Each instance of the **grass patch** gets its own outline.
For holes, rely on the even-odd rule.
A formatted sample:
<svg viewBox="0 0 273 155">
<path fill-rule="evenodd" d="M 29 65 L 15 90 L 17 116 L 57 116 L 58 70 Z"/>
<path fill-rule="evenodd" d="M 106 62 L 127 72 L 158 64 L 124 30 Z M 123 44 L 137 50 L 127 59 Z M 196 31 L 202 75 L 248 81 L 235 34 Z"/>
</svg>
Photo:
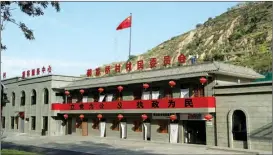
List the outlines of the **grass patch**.
<svg viewBox="0 0 273 155">
<path fill-rule="evenodd" d="M 1 155 L 42 155 L 40 154 L 39 154 L 31 152 L 22 151 L 11 149 L 2 149 L 1 151 Z"/>
</svg>

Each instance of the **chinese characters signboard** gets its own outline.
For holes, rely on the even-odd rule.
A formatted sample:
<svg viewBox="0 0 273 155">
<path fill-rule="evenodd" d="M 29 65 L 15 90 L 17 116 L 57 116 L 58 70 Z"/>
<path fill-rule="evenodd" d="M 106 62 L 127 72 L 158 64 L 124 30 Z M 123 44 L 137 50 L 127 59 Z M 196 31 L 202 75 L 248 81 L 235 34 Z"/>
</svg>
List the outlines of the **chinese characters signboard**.
<svg viewBox="0 0 273 155">
<path fill-rule="evenodd" d="M 213 97 L 196 97 L 194 98 L 181 98 L 169 99 L 147 100 L 140 100 L 124 101 L 102 102 L 79 103 L 70 103 L 66 104 L 58 103 L 53 103 L 52 106 L 52 110 L 117 110 L 121 109 L 125 110 L 142 109 L 171 109 L 180 108 L 178 109 L 185 108 L 215 108 L 215 98 Z"/>
<path fill-rule="evenodd" d="M 38 68 L 25 71 L 23 71 L 21 76 L 23 80 L 24 79 L 28 77 L 31 77 L 38 76 L 42 74 L 43 75 L 47 74 L 45 73 L 51 74 L 52 70 L 52 66 L 51 68 L 50 64 L 47 68 L 43 66 L 42 68 Z"/>
<path fill-rule="evenodd" d="M 151 70 L 160 66 L 160 62 L 162 61 L 162 66 L 164 66 L 166 67 L 171 65 L 172 60 L 177 62 L 180 65 L 185 64 L 187 60 L 186 56 L 183 54 L 178 55 L 178 56 L 176 60 L 173 60 L 170 55 L 169 57 L 168 55 L 163 57 L 162 60 L 157 60 L 157 58 L 151 58 L 150 57 L 149 62 L 146 62 L 148 65 Z M 97 77 L 103 75 L 102 72 L 107 75 L 108 73 L 108 76 L 111 72 L 111 68 L 113 68 L 114 72 L 117 73 L 121 73 L 122 69 L 122 64 L 116 64 L 113 66 L 105 66 L 105 68 L 103 69 L 98 68 L 94 69 L 94 74 L 92 74 L 93 69 L 87 69 L 86 72 L 86 76 L 88 77 L 92 77 L 92 75 L 96 76 Z M 136 65 L 136 70 L 140 70 L 139 71 L 144 70 L 144 68 L 146 65 L 144 64 L 144 60 L 140 59 L 142 60 L 138 60 L 135 65 Z M 124 64 L 125 65 L 124 67 L 128 73 L 129 72 L 132 71 L 133 66 L 132 62 L 129 61 Z M 193 63 L 193 61 L 190 62 Z"/>
</svg>

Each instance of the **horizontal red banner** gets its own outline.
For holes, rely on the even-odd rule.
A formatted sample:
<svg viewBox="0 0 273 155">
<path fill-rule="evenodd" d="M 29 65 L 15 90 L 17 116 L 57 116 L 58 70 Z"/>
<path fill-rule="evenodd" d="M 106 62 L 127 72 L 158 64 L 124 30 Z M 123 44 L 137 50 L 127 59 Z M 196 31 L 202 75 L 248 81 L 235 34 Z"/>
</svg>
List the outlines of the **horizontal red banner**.
<svg viewBox="0 0 273 155">
<path fill-rule="evenodd" d="M 129 109 L 127 110 L 134 109 L 155 109 L 186 108 L 215 108 L 215 98 L 213 97 L 196 97 L 192 98 L 179 98 L 169 99 L 147 100 L 141 100 L 123 101 L 103 102 L 99 102 L 77 103 L 70 103 L 66 104 L 60 103 L 53 103 L 52 106 L 52 110 L 112 110 L 125 109 L 123 110 Z"/>
</svg>

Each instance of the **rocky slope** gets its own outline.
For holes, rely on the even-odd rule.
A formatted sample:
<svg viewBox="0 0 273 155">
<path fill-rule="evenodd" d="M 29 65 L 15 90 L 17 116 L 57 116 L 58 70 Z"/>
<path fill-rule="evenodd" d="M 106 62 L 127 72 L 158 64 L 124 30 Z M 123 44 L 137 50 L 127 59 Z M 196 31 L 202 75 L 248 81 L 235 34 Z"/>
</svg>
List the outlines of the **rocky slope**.
<svg viewBox="0 0 273 155">
<path fill-rule="evenodd" d="M 180 53 L 184 53 L 188 58 L 193 55 L 197 56 L 197 62 L 216 60 L 248 67 L 260 72 L 264 72 L 272 70 L 272 54 L 271 50 L 272 38 L 272 2 L 249 2 L 247 3 L 243 3 L 228 9 L 228 11 L 214 18 L 209 18 L 205 23 L 196 25 L 196 29 L 190 31 L 184 34 L 174 37 L 169 40 L 162 43 L 156 47 L 138 56 L 133 56 L 129 59 L 133 64 L 133 71 L 136 71 L 136 62 L 141 59 L 144 60 L 146 68 L 149 68 L 149 59 L 153 57 L 158 59 L 158 68 L 163 67 L 163 57 L 167 55 L 171 56 L 173 61 L 172 66 L 177 66 L 177 58 Z M 122 72 L 126 72 L 124 62 L 118 62 L 119 63 L 123 63 Z M 110 64 L 113 68 L 117 62 Z M 111 75 L 115 74 L 113 69 Z"/>
</svg>

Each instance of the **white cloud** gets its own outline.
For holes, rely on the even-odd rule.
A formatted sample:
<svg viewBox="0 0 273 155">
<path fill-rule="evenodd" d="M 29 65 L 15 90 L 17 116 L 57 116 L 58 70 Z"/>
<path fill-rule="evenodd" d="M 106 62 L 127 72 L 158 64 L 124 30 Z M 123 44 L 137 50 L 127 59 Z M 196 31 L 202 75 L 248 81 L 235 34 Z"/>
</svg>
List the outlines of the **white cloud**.
<svg viewBox="0 0 273 155">
<path fill-rule="evenodd" d="M 21 76 L 22 72 L 28 70 L 39 68 L 42 68 L 43 66 L 48 67 L 48 65 L 51 65 L 53 74 L 70 75 L 78 76 L 85 73 L 88 68 L 92 68 L 97 65 L 89 63 L 90 62 L 83 62 L 80 60 L 72 60 L 74 61 L 68 60 L 58 60 L 42 58 L 27 58 L 21 59 L 23 58 L 14 57 L 2 56 L 2 73 L 6 71 L 6 75 L 8 79 L 9 78 L 17 76 Z"/>
</svg>

